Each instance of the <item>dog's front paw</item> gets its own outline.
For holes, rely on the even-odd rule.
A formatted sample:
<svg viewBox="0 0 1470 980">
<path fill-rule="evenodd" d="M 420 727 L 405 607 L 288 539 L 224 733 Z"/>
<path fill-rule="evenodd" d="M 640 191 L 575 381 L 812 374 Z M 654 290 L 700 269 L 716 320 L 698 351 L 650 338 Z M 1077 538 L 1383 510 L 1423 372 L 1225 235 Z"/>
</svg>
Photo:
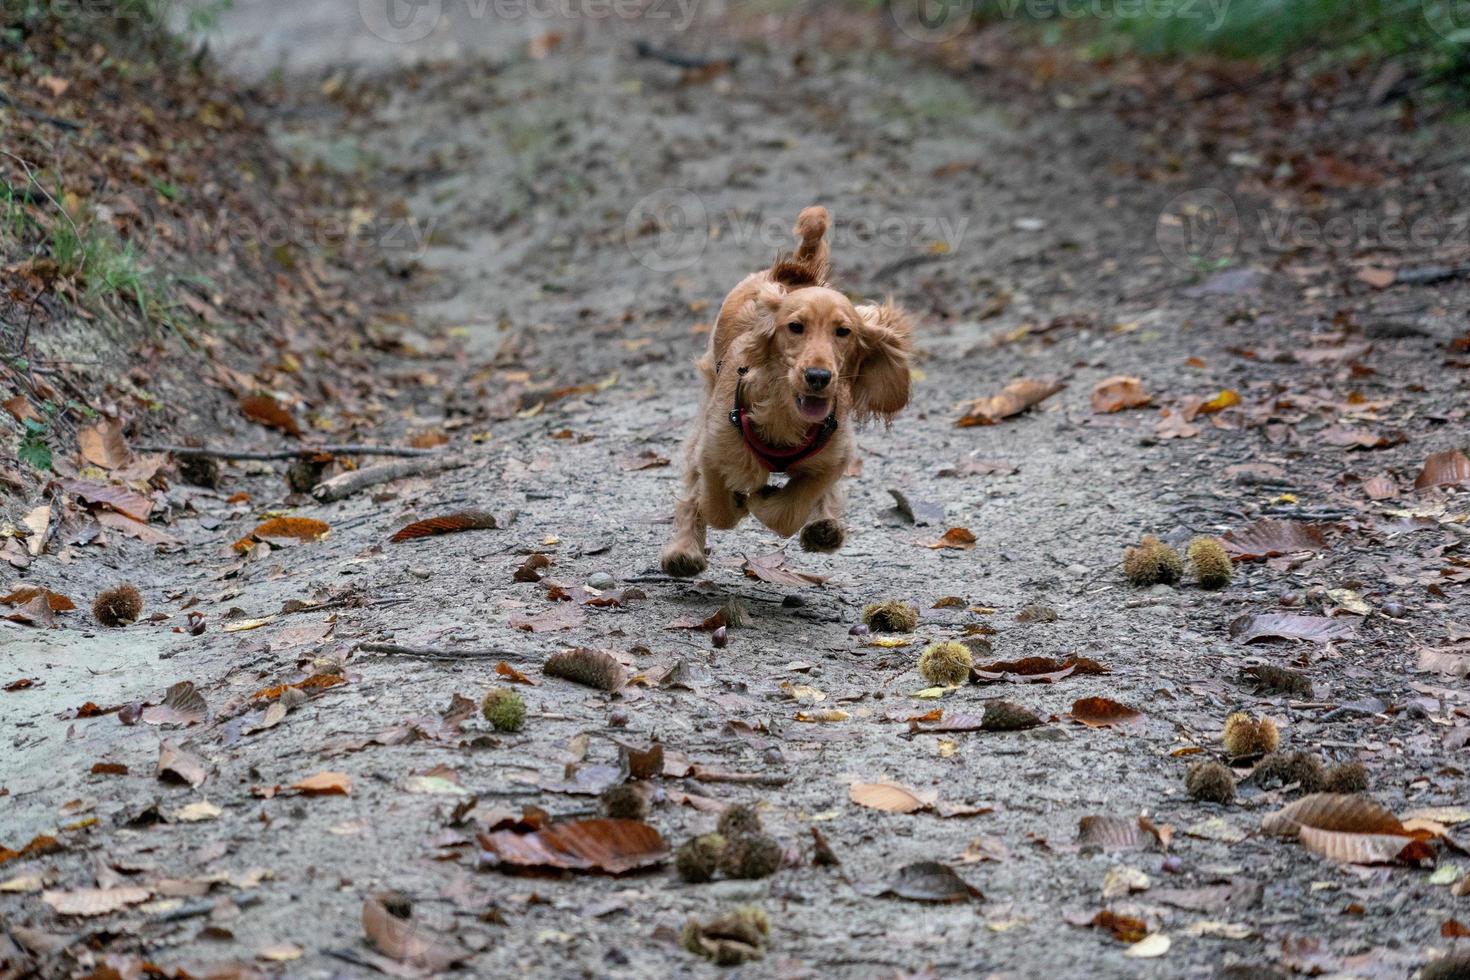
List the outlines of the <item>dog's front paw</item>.
<svg viewBox="0 0 1470 980">
<path fill-rule="evenodd" d="M 662 555 L 661 565 L 665 573 L 676 578 L 691 578 L 698 575 L 707 568 L 707 560 L 701 549 L 688 550 L 671 545 Z"/>
<path fill-rule="evenodd" d="M 841 548 L 845 538 L 845 534 L 842 527 L 835 519 L 820 519 L 805 526 L 801 532 L 800 545 L 804 551 L 826 553 L 835 552 Z"/>
</svg>

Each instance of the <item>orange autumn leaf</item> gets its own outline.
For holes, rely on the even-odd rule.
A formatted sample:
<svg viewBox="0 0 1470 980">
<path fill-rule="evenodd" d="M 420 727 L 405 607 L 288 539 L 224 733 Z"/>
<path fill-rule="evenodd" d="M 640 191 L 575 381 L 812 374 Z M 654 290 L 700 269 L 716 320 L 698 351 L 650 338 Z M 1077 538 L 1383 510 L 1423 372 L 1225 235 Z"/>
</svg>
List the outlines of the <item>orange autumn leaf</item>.
<svg viewBox="0 0 1470 980">
<path fill-rule="evenodd" d="M 305 795 L 350 795 L 352 782 L 351 777 L 345 773 L 329 771 L 323 771 L 292 785 L 291 788 Z"/>
<path fill-rule="evenodd" d="M 1144 390 L 1141 380 L 1136 377 L 1118 375 L 1102 380 L 1094 388 L 1091 399 L 1093 410 L 1098 413 L 1107 414 L 1114 413 L 1127 409 L 1144 407 L 1152 403 L 1153 398 Z"/>
<path fill-rule="evenodd" d="M 975 536 L 969 529 L 961 527 L 949 528 L 937 541 L 925 545 L 932 549 L 947 549 L 968 550 L 974 547 L 977 540 Z"/>
<path fill-rule="evenodd" d="M 318 540 L 330 532 L 330 526 L 324 522 L 312 518 L 287 517 L 270 519 L 260 524 L 248 535 L 233 544 L 234 551 L 245 553 L 259 540 L 288 538 L 303 541 Z"/>
<path fill-rule="evenodd" d="M 959 427 L 970 427 L 992 425 L 1026 410 L 1064 389 L 1065 385 L 1059 382 L 1022 378 L 1009 383 L 998 395 L 983 397 L 974 401 L 966 412 L 955 424 Z"/>
<path fill-rule="evenodd" d="M 302 431 L 298 423 L 290 413 L 273 398 L 263 395 L 253 395 L 242 398 L 239 403 L 240 411 L 249 419 L 265 426 L 278 429 L 294 436 L 300 436 Z"/>
<path fill-rule="evenodd" d="M 344 683 L 346 679 L 341 674 L 319 673 L 311 676 L 300 682 L 276 685 L 258 690 L 251 695 L 251 700 L 274 700 L 279 698 L 289 689 L 309 690 L 316 689 L 322 689 Z"/>
</svg>

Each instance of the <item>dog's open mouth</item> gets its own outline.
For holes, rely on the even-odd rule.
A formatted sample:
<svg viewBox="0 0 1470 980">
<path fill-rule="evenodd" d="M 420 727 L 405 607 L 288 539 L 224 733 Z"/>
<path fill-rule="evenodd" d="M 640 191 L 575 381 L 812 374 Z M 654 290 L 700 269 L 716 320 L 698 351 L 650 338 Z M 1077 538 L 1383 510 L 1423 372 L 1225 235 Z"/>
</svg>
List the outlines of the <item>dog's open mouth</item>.
<svg viewBox="0 0 1470 980">
<path fill-rule="evenodd" d="M 797 408 L 799 413 L 804 420 L 815 422 L 824 420 L 831 412 L 831 399 L 810 395 L 799 395 L 796 399 Z"/>
</svg>

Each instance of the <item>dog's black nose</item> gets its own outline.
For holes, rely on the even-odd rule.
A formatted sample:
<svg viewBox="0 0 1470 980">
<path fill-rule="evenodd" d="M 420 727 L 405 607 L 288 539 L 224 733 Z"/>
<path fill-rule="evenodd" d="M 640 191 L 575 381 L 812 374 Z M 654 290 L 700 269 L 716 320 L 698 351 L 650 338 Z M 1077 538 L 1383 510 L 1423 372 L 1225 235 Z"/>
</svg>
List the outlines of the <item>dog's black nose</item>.
<svg viewBox="0 0 1470 980">
<path fill-rule="evenodd" d="M 813 390 L 822 390 L 829 384 L 832 378 L 832 372 L 824 369 L 810 368 L 805 370 L 804 374 L 804 378 L 809 388 Z"/>
</svg>

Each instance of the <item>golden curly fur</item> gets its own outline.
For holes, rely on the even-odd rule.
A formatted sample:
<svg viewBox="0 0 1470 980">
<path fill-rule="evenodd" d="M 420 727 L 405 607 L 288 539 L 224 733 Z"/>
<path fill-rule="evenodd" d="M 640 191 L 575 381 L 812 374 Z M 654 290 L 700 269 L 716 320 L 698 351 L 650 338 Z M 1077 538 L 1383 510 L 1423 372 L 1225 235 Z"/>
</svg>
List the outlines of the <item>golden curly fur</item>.
<svg viewBox="0 0 1470 980">
<path fill-rule="evenodd" d="M 890 303 L 856 306 L 829 285 L 828 212 L 822 206 L 804 208 L 793 231 L 799 243 L 795 251 L 740 282 L 723 301 L 706 354 L 697 363 L 705 382 L 705 398 L 687 446 L 683 493 L 677 504 L 674 532 L 661 557 L 664 570 L 673 576 L 692 577 L 705 569 L 707 528 L 732 529 L 749 513 L 783 538 L 801 532 L 801 546 L 808 551 L 833 552 L 843 544 L 841 481 L 853 458 L 852 423 L 876 418 L 888 422 L 909 403 L 911 326 L 907 313 Z M 728 418 L 738 387 L 744 408 L 760 441 L 770 448 L 798 448 L 830 412 L 839 424 L 822 450 L 791 466 L 784 486 L 768 485 L 769 473 Z"/>
</svg>

